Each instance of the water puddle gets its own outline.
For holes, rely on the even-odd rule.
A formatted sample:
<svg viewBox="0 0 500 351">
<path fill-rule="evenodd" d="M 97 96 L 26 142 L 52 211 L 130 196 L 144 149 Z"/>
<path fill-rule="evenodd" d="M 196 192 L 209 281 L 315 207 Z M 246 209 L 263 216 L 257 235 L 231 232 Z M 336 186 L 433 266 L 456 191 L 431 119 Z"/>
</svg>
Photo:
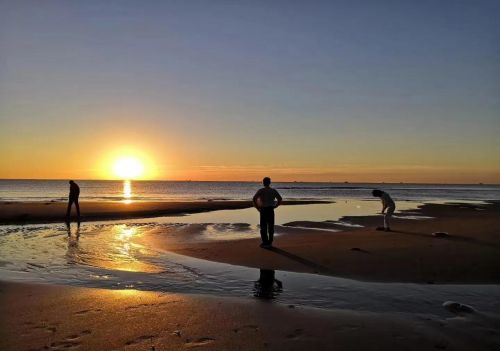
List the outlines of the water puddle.
<svg viewBox="0 0 500 351">
<path fill-rule="evenodd" d="M 191 224 L 166 223 L 109 223 L 85 223 L 78 228 L 75 224 L 68 228 L 62 224 L 15 226 L 0 226 L 0 279 L 17 281 L 50 283 L 99 288 L 140 290 L 268 299 L 285 304 L 379 312 L 407 312 L 438 315 L 449 314 L 442 306 L 443 302 L 451 300 L 470 305 L 479 310 L 500 313 L 500 285 L 430 285 L 387 283 L 370 283 L 319 275 L 249 268 L 207 261 L 157 250 L 148 244 L 148 232 L 155 230 L 160 226 L 182 228 Z M 226 224 L 213 222 L 209 225 L 192 224 L 202 229 L 198 235 L 223 236 L 228 232 L 239 232 L 244 236 L 255 229 L 252 224 L 237 222 Z"/>
<path fill-rule="evenodd" d="M 345 216 L 362 216 L 373 215 L 379 213 L 381 209 L 381 203 L 377 200 L 365 200 L 339 199 L 332 203 L 299 205 L 288 205 L 279 207 L 276 211 L 276 224 L 281 225 L 288 222 L 297 221 L 312 221 L 316 222 L 329 221 L 337 221 Z M 246 223 L 254 226 L 259 223 L 259 217 L 257 211 L 253 208 L 245 208 L 247 209 L 228 210 L 224 210 L 191 214 L 187 216 L 172 216 L 133 220 L 134 223 L 142 222 L 169 223 L 183 223 L 187 224 L 204 223 Z M 398 201 L 396 214 L 400 211 L 414 210 L 424 203 L 409 201 Z"/>
</svg>

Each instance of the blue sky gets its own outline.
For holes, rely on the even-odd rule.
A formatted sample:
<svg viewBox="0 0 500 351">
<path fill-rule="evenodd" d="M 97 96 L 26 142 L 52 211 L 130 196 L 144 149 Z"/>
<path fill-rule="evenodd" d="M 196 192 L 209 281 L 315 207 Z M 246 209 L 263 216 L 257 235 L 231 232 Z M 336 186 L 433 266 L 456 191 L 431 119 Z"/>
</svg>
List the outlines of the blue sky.
<svg viewBox="0 0 500 351">
<path fill-rule="evenodd" d="M 67 177 L 81 174 L 94 178 L 100 152 L 123 146 L 147 151 L 159 166 L 155 177 L 187 179 L 257 178 L 266 169 L 283 179 L 326 180 L 459 181 L 458 171 L 466 182 L 500 182 L 500 146 L 496 139 L 500 129 L 500 2 L 492 1 L 0 1 L 0 145 L 5 154 L 0 177 Z M 35 161 L 43 158 L 53 171 L 58 164 L 66 169 L 53 174 Z M 67 153 L 80 155 L 81 162 L 67 162 Z"/>
</svg>

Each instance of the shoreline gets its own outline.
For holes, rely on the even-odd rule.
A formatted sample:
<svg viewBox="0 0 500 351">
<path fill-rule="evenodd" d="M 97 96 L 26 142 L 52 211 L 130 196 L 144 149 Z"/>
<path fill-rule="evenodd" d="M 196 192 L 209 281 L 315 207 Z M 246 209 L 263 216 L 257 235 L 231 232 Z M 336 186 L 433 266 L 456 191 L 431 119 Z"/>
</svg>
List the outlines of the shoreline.
<svg viewBox="0 0 500 351">
<path fill-rule="evenodd" d="M 500 278 L 495 268 L 500 266 L 500 202 L 491 202 L 487 204 L 425 204 L 413 210 L 400 212 L 392 221 L 392 232 L 375 231 L 375 227 L 382 223 L 381 215 L 343 217 L 336 221 L 297 221 L 278 226 L 274 250 L 266 250 L 259 247 L 260 239 L 257 227 L 248 232 L 248 226 L 219 226 L 221 238 L 209 238 L 204 233 L 211 230 L 210 223 L 198 223 L 167 226 L 154 226 L 140 239 L 139 243 L 159 251 L 168 251 L 191 257 L 247 267 L 320 274 L 371 282 L 392 282 L 434 284 L 499 284 Z M 188 208 L 179 208 L 177 203 L 164 203 L 164 211 L 171 213 L 194 211 L 199 212 L 230 208 L 235 209 L 249 207 L 249 202 L 208 202 L 204 203 L 182 203 Z M 363 227 L 349 227 L 338 225 L 342 221 Z M 434 232 L 447 232 L 447 237 L 433 237 Z M 413 215 L 427 217 L 419 219 L 404 219 Z M 128 205 L 120 203 L 113 206 L 126 209 Z M 223 238 L 225 230 L 231 230 L 231 236 Z M 36 204 L 39 210 L 44 208 L 44 204 Z M 100 216 L 109 217 L 109 213 L 103 212 Z M 117 217 L 126 218 L 121 211 Z M 133 216 L 143 213 L 132 212 Z M 292 204 L 304 204 L 304 202 L 296 202 Z M 246 236 L 238 237 L 239 232 Z M 54 212 L 55 206 L 48 210 Z M 148 206 L 157 206 L 154 202 Z"/>
<path fill-rule="evenodd" d="M 450 205 L 428 204 L 410 212 L 431 217 L 426 219 L 414 219 L 394 218 L 392 222 L 393 232 L 376 231 L 375 227 L 381 224 L 381 216 L 342 217 L 341 219 L 364 227 L 344 227 L 343 231 L 334 232 L 327 230 L 306 228 L 312 223 L 296 222 L 297 226 L 278 226 L 273 250 L 259 248 L 260 238 L 217 241 L 196 241 L 200 228 L 185 227 L 155 230 L 148 235 L 154 248 L 206 260 L 250 267 L 328 275 L 364 281 L 436 284 L 474 283 L 500 284 L 500 276 L 496 270 L 500 265 L 500 202 L 483 205 L 459 204 Z M 314 222 L 333 229 L 338 229 L 338 224 L 326 221 Z M 435 237 L 434 232 L 447 232 L 447 237 Z"/>
<path fill-rule="evenodd" d="M 225 201 L 212 201 L 161 202 L 157 201 L 151 202 L 80 202 L 81 222 L 105 220 L 113 220 L 146 218 L 192 214 L 220 210 L 243 209 L 253 207 L 252 201 L 231 200 Z M 38 224 L 64 222 L 67 206 L 66 202 L 5 202 L 0 202 L 0 224 Z M 331 201 L 309 200 L 289 200 L 283 201 L 282 205 L 295 205 L 324 204 L 331 203 Z M 76 210 L 73 205 L 71 221 L 76 221 Z"/>
</svg>

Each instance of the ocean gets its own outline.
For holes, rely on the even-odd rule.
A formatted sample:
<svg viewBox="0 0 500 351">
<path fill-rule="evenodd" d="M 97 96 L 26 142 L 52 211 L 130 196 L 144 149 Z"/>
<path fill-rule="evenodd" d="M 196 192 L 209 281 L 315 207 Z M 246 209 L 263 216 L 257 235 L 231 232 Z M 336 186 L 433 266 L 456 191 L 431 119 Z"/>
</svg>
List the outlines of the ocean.
<svg viewBox="0 0 500 351">
<path fill-rule="evenodd" d="M 324 200 L 349 199 L 371 199 L 371 189 L 381 189 L 388 192 L 395 200 L 404 201 L 477 201 L 500 200 L 500 185 L 454 185 L 432 184 L 371 184 L 349 183 L 277 182 L 272 184 L 282 195 L 285 199 L 294 200 Z M 112 181 L 90 180 L 76 180 L 81 189 L 80 201 L 120 201 L 124 200 L 139 201 L 187 201 L 230 200 L 250 200 L 261 184 L 252 182 L 216 182 L 194 181 Z M 0 201 L 18 202 L 25 201 L 66 201 L 70 184 L 65 180 L 0 180 Z"/>
</svg>

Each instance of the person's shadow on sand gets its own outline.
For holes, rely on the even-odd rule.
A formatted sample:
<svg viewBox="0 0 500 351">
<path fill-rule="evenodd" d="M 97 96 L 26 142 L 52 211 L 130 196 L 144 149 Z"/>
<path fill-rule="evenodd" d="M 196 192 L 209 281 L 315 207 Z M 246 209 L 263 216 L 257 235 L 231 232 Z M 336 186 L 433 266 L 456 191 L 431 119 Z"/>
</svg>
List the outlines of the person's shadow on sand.
<svg viewBox="0 0 500 351">
<path fill-rule="evenodd" d="M 254 296 L 261 299 L 273 299 L 277 297 L 282 291 L 283 286 L 282 282 L 275 278 L 275 271 L 267 269 L 260 269 L 260 275 L 259 279 L 254 284 Z"/>
<path fill-rule="evenodd" d="M 272 248 L 268 248 L 268 250 L 285 257 L 296 262 L 297 262 L 314 270 L 315 273 L 325 273 L 329 272 L 329 268 L 321 265 L 309 260 L 289 252 L 279 248 L 275 247 L 270 247 Z"/>
</svg>

